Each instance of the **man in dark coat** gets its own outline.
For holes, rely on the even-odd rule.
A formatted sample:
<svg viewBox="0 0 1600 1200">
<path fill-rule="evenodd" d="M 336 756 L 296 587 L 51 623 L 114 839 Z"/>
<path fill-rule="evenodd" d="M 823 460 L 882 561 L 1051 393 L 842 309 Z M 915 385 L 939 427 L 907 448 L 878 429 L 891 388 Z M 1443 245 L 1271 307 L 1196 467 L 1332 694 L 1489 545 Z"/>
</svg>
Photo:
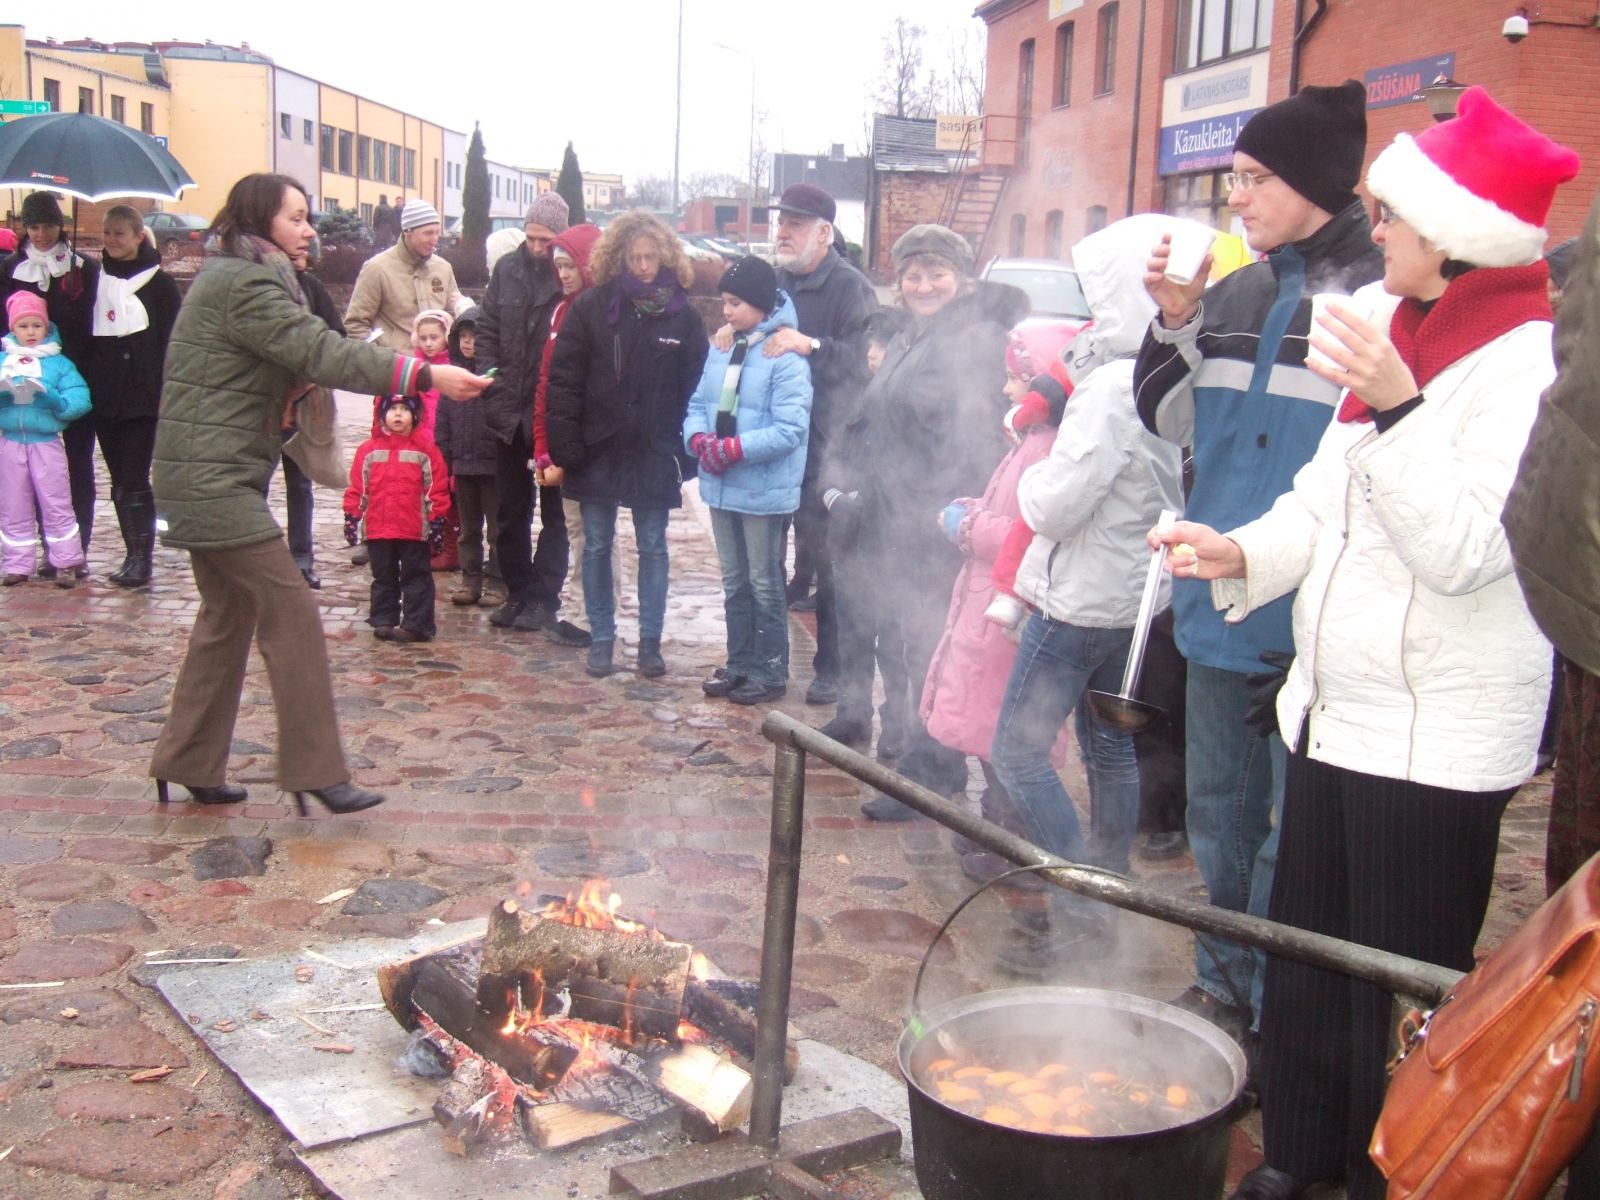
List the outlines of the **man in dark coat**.
<svg viewBox="0 0 1600 1200">
<path fill-rule="evenodd" d="M 550 242 L 568 227 L 566 202 L 553 191 L 540 194 L 525 215 L 525 242 L 498 260 L 483 300 L 476 330 L 476 369 L 481 375 L 497 368 L 495 383 L 483 395 L 484 418 L 497 443 L 498 524 L 496 551 L 508 598 L 489 618 L 493 625 L 532 632 L 555 625 L 566 574 L 569 545 L 559 488 L 537 488 L 532 464 L 534 397 L 553 310 L 564 294 L 549 255 Z M 542 524 L 536 554 L 530 531 L 536 494 Z"/>
<path fill-rule="evenodd" d="M 383 247 L 393 243 L 399 237 L 399 215 L 397 210 L 390 205 L 386 194 L 380 194 L 378 205 L 373 210 L 371 221 L 374 240 L 378 246 Z"/>
</svg>

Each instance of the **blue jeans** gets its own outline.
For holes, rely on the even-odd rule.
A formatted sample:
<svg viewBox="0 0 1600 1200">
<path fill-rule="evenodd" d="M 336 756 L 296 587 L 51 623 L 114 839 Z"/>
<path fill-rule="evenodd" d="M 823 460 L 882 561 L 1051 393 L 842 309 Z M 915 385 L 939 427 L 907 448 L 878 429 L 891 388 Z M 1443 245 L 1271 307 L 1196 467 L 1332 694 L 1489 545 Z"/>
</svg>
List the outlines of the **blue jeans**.
<svg viewBox="0 0 1600 1200">
<path fill-rule="evenodd" d="M 1026 625 L 1010 677 L 993 743 L 993 764 L 1027 828 L 1031 841 L 1067 860 L 1127 872 L 1138 820 L 1140 788 L 1133 738 L 1083 714 L 1086 690 L 1120 691 L 1133 630 L 1085 628 L 1051 620 L 1036 612 Z M 1049 757 L 1058 734 L 1076 708 L 1081 714 L 1077 728 L 1090 780 L 1092 848 L 1086 843 L 1071 799 Z"/>
<path fill-rule="evenodd" d="M 788 679 L 789 651 L 784 555 L 785 515 L 750 515 L 712 507 L 710 511 L 724 588 L 727 637 L 727 672 L 730 677 L 743 677 L 766 686 L 785 686 Z"/>
<path fill-rule="evenodd" d="M 616 635 L 613 548 L 619 504 L 584 501 L 579 504 L 585 535 L 582 569 L 585 605 L 594 642 L 614 642 Z M 665 508 L 632 508 L 631 512 L 639 559 L 638 583 L 640 639 L 661 639 L 663 629 L 668 587 L 669 562 L 666 538 L 669 510 Z"/>
<path fill-rule="evenodd" d="M 1281 736 L 1262 737 L 1244 723 L 1252 693 L 1245 674 L 1190 663 L 1188 668 L 1186 750 L 1188 807 L 1186 820 L 1191 849 L 1214 905 L 1263 917 L 1267 916 L 1277 855 L 1278 829 L 1288 757 Z M 1207 936 L 1216 956 L 1203 943 L 1196 942 L 1197 984 L 1227 1004 L 1249 1003 L 1259 1019 L 1266 955 L 1230 941 Z"/>
</svg>

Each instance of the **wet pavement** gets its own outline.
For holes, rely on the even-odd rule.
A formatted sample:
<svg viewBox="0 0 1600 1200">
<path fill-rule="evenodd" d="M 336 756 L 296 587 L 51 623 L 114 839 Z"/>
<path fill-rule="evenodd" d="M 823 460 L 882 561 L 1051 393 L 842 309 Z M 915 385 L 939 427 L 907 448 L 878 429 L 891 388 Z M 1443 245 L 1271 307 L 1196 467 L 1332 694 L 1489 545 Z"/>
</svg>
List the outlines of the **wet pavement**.
<svg viewBox="0 0 1600 1200">
<path fill-rule="evenodd" d="M 597 681 L 583 674 L 583 652 L 488 625 L 489 604 L 464 610 L 447 603 L 453 578 L 439 575 L 438 640 L 408 647 L 375 641 L 364 621 L 368 577 L 343 546 L 339 496 L 318 488 L 316 534 L 322 605 L 343 736 L 357 782 L 386 792 L 386 805 L 352 817 L 296 816 L 271 780 L 276 731 L 263 664 L 253 656 L 235 734 L 229 779 L 249 786 L 250 801 L 238 806 L 158 805 L 145 771 L 198 603 L 184 554 L 159 550 L 155 587 L 128 594 L 103 581 L 121 559 L 110 505 L 102 500 L 88 583 L 68 592 L 37 580 L 0 594 L 0 985 L 62 981 L 63 987 L 0 989 L 0 1152 L 0 1198 L 224 1197 L 251 1200 L 315 1194 L 275 1125 L 147 986 L 150 951 L 258 955 L 357 937 L 406 936 L 425 922 L 475 917 L 523 882 L 557 895 L 604 876 L 631 912 L 703 950 L 731 975 L 756 975 L 770 800 L 771 749 L 757 731 L 762 712 L 704 698 L 698 686 L 722 660 L 721 590 L 707 516 L 692 490 L 668 528 L 672 570 L 663 680 L 644 680 L 632 670 L 637 628 L 631 530 L 618 522 L 623 599 L 619 674 Z M 793 1013 L 810 1035 L 889 1068 L 918 963 L 938 924 L 970 889 L 946 833 L 927 822 L 875 826 L 857 813 L 870 792 L 842 773 L 811 764 Z M 1171 998 L 1192 980 L 1188 936 L 1143 918 L 1124 916 L 1112 956 L 1063 969 L 1057 980 Z M 993 951 L 1016 934 L 1005 910 L 1039 900 L 999 889 L 959 917 L 928 973 L 922 1003 L 1012 982 L 997 971 Z M 1485 947 L 1495 945 L 1540 902 L 1548 774 L 1527 784 L 1507 814 Z M 775 707 L 816 725 L 832 714 L 800 703 L 810 676 L 810 618 L 795 618 L 791 695 Z M 1134 871 L 1173 892 L 1204 895 L 1188 856 Z M 1254 1120 L 1236 1136 L 1235 1174 L 1254 1161 Z M 128 1084 L 131 1073 L 165 1065 L 176 1069 L 160 1083 Z M 1064 775 L 1075 798 L 1087 796 L 1075 757 Z M 347 405 L 352 449 L 366 402 Z"/>
</svg>

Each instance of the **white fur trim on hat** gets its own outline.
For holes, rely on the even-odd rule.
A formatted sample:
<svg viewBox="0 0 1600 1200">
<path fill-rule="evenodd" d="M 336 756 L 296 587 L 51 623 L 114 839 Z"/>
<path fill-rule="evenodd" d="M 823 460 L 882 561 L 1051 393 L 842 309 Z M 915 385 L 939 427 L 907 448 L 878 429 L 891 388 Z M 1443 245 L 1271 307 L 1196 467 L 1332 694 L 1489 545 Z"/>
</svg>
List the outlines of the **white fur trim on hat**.
<svg viewBox="0 0 1600 1200">
<path fill-rule="evenodd" d="M 1372 195 L 1388 205 L 1420 235 L 1451 258 L 1482 267 L 1523 267 L 1537 261 L 1549 236 L 1546 229 L 1529 224 L 1460 184 L 1425 154 L 1409 134 L 1403 133 L 1373 161 L 1367 175 L 1367 186 Z"/>
</svg>

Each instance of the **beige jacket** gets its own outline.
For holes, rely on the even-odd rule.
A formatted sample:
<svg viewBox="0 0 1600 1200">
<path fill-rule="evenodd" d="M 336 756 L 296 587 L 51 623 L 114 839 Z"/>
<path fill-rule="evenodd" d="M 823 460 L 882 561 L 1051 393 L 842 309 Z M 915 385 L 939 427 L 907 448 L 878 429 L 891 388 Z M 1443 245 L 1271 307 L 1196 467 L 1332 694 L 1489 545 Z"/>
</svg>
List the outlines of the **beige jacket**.
<svg viewBox="0 0 1600 1200">
<path fill-rule="evenodd" d="M 374 328 L 383 330 L 377 344 L 405 353 L 412 352 L 411 335 L 416 314 L 425 309 L 443 309 L 458 315 L 473 303 L 459 291 L 450 263 L 438 254 L 420 260 L 400 240 L 394 246 L 374 256 L 362 266 L 343 320 L 349 337 L 365 341 Z"/>
</svg>

